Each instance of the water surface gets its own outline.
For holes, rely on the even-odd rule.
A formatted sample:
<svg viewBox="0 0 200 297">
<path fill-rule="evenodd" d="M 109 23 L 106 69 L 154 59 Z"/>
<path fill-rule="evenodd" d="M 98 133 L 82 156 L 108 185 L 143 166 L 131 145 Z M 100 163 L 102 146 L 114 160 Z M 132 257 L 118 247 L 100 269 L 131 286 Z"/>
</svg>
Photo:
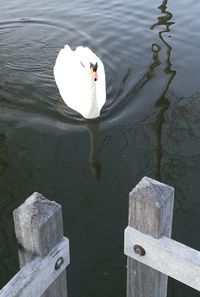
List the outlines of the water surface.
<svg viewBox="0 0 200 297">
<path fill-rule="evenodd" d="M 0 283 L 2 287 L 16 272 L 18 267 L 12 218 L 12 211 L 30 195 L 36 191 L 62 204 L 63 211 L 65 235 L 70 238 L 71 252 L 71 264 L 68 270 L 69 297 L 125 297 L 126 259 L 123 253 L 123 231 L 127 224 L 128 194 L 144 175 L 150 176 L 175 187 L 176 191 L 173 232 L 173 238 L 194 248 L 200 250 L 199 232 L 200 220 L 199 212 L 200 174 L 200 130 L 199 111 L 200 87 L 198 75 L 200 70 L 199 53 L 199 16 L 200 4 L 198 0 L 184 1 L 130 1 L 114 0 L 108 1 L 98 0 L 92 1 L 36 0 L 32 3 L 24 0 L 13 0 L 5 2 L 1 0 L 0 39 L 1 46 L 0 53 L 0 200 Z M 104 62 L 107 80 L 107 100 L 99 120 L 87 123 L 77 113 L 70 110 L 63 104 L 53 78 L 53 68 L 58 51 L 67 43 L 74 47 L 81 44 L 90 47 Z M 198 292 L 170 279 L 168 297 L 198 296 Z"/>
</svg>

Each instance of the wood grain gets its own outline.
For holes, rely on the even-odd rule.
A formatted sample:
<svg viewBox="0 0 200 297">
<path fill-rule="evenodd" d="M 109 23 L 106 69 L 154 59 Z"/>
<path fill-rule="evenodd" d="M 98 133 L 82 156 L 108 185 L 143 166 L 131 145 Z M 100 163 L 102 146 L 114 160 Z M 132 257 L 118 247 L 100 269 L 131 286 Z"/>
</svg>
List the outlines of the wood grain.
<svg viewBox="0 0 200 297">
<path fill-rule="evenodd" d="M 199 291 L 200 291 L 200 252 L 173 240 L 167 237 L 163 236 L 158 239 L 155 239 L 150 236 L 144 234 L 128 226 L 125 231 L 125 254 L 130 257 L 163 273 Z M 136 244 L 142 246 L 146 252 L 144 256 L 140 256 L 134 252 L 133 248 Z"/>
<path fill-rule="evenodd" d="M 10 281 L 0 292 L 0 297 L 40 297 L 46 290 L 58 277 L 64 270 L 69 263 L 69 242 L 67 238 L 63 238 L 45 257 L 41 258 L 42 257 L 37 257 L 33 260 L 25 265 L 23 267 Z M 61 257 L 64 259 L 63 263 L 60 269 L 56 270 L 55 265 L 57 261 Z"/>
<path fill-rule="evenodd" d="M 63 237 L 63 230 L 62 213 L 61 206 L 54 201 L 50 201 L 38 193 L 34 193 L 18 208 L 13 213 L 14 218 L 15 230 L 16 235 L 19 246 L 18 253 L 19 251 L 19 260 L 21 269 L 26 263 L 28 263 L 31 261 L 37 256 L 43 257 L 48 254 L 48 253 Z M 42 296 L 43 297 L 66 297 L 67 295 L 66 272 L 64 271 L 58 278 Z"/>
<path fill-rule="evenodd" d="M 163 235 L 170 237 L 171 233 L 173 209 L 174 193 L 174 189 L 171 187 L 147 177 L 144 177 L 132 191 L 129 196 L 129 226 L 145 234 L 150 235 L 155 238 L 159 238 Z M 128 257 L 127 262 L 127 297 L 166 297 L 167 291 L 167 276 L 135 260 Z"/>
</svg>

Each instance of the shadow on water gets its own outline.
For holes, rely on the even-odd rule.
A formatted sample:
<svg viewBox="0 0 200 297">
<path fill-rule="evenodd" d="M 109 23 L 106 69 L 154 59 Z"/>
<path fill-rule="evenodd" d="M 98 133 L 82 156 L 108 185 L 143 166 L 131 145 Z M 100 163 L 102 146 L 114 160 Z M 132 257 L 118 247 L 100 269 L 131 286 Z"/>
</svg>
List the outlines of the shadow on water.
<svg viewBox="0 0 200 297">
<path fill-rule="evenodd" d="M 86 121 L 86 125 L 88 129 L 90 141 L 90 146 L 89 159 L 89 163 L 91 170 L 95 175 L 97 179 L 99 179 L 101 174 L 101 165 L 98 159 L 97 152 L 97 136 L 100 124 L 98 119 L 94 119 L 96 120 L 88 120 Z"/>
<path fill-rule="evenodd" d="M 147 69 L 138 81 L 131 87 L 124 90 L 124 96 L 127 100 L 120 101 L 117 112 L 125 110 L 127 117 L 132 118 L 140 113 L 138 121 L 138 124 L 136 120 L 133 126 L 129 120 L 128 126 L 124 127 L 122 132 L 126 140 L 123 152 L 126 152 L 127 157 L 134 159 L 132 153 L 134 150 L 134 154 L 138 154 L 141 149 L 143 152 L 143 156 L 139 171 L 145 172 L 152 175 L 152 167 L 154 171 L 153 175 L 156 179 L 161 180 L 161 176 L 162 146 L 163 128 L 165 115 L 170 106 L 170 101 L 168 98 L 168 92 L 171 84 L 176 75 L 176 70 L 173 69 L 171 59 L 172 51 L 172 47 L 166 38 L 169 37 L 170 27 L 176 22 L 172 21 L 173 15 L 167 9 L 167 1 L 163 1 L 159 7 L 158 7 L 162 14 L 154 24 L 149 28 L 152 30 L 158 30 L 158 41 L 151 43 L 151 57 L 152 59 Z M 129 76 L 130 72 L 128 70 L 126 75 L 122 81 L 123 86 Z M 136 157 L 135 162 L 135 167 L 138 161 Z M 123 90 L 121 89 L 118 94 L 119 96 Z M 153 155 L 150 161 L 149 154 Z M 142 163 L 144 164 L 144 168 L 142 169 Z"/>
<path fill-rule="evenodd" d="M 124 87 L 131 75 L 131 69 L 128 68 L 127 72 L 122 79 L 119 89 L 117 93 L 116 98 L 123 95 L 123 100 L 118 101 L 117 108 L 113 108 L 112 115 L 118 113 L 126 108 L 137 94 L 144 88 L 146 84 L 150 82 L 156 75 L 156 68 L 162 64 L 165 64 L 164 72 L 165 76 L 169 76 L 169 78 L 167 77 L 166 87 L 157 102 L 156 107 L 162 106 L 162 108 L 166 109 L 166 104 L 167 100 L 164 95 L 166 94 L 172 81 L 176 74 L 176 71 L 171 68 L 172 64 L 171 63 L 171 54 L 172 48 L 169 43 L 165 40 L 165 36 L 162 35 L 170 31 L 170 26 L 174 24 L 171 20 L 173 16 L 170 12 L 166 10 L 167 8 L 167 0 L 164 0 L 159 8 L 163 16 L 159 17 L 157 22 L 150 27 L 152 30 L 157 27 L 163 26 L 166 27 L 158 32 L 159 38 L 161 41 L 161 45 L 154 43 L 152 45 L 152 61 L 147 69 L 139 80 L 135 83 L 133 87 L 127 88 L 125 89 Z M 165 51 L 165 58 L 161 58 L 161 52 L 164 45 Z M 163 117 L 161 117 L 160 120 L 161 122 Z"/>
<path fill-rule="evenodd" d="M 170 45 L 165 39 L 165 35 L 163 34 L 170 32 L 170 26 L 174 24 L 174 22 L 170 21 L 174 16 L 167 10 L 167 0 L 164 0 L 159 7 L 160 10 L 163 15 L 157 18 L 159 20 L 151 26 L 150 29 L 153 29 L 157 27 L 164 26 L 166 29 L 159 31 L 159 37 L 165 50 L 165 58 L 164 63 L 165 65 L 164 72 L 168 78 L 164 90 L 154 106 L 160 110 L 157 115 L 157 119 L 155 123 L 155 131 L 157 135 L 157 166 L 156 164 L 157 169 L 155 175 L 156 179 L 161 180 L 161 170 L 162 148 L 161 140 L 162 136 L 162 128 L 164 121 L 164 117 L 165 113 L 169 107 L 170 103 L 166 95 L 169 89 L 170 85 L 176 74 L 176 71 L 172 69 L 171 58 L 172 47 Z M 153 58 L 157 61 L 160 61 L 159 54 L 160 48 L 157 44 L 152 45 L 152 49 L 154 52 L 155 57 Z"/>
</svg>

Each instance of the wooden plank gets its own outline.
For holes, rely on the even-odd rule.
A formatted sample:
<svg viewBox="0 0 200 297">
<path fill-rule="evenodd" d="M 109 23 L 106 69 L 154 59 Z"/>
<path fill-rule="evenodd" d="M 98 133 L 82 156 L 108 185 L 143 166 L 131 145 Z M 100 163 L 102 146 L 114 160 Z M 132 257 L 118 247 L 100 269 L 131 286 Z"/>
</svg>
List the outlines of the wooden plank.
<svg viewBox="0 0 200 297">
<path fill-rule="evenodd" d="M 69 242 L 67 238 L 63 238 L 58 245 L 51 250 L 48 255 L 43 258 L 38 257 L 33 260 L 25 265 L 0 292 L 0 297 L 40 297 L 46 290 L 57 278 L 64 270 L 69 263 Z M 62 264 L 59 269 L 54 269 L 59 267 L 55 266 L 59 259 L 62 259 Z"/>
<path fill-rule="evenodd" d="M 22 267 L 27 263 L 33 260 L 36 255 L 42 257 L 48 254 L 48 253 L 63 237 L 63 232 L 62 213 L 61 206 L 55 202 L 48 200 L 39 193 L 34 193 L 18 208 L 13 212 L 15 228 L 15 231 L 19 247 L 18 251 L 19 255 L 20 267 Z M 51 286 L 41 297 L 66 297 L 67 295 L 66 272 L 64 271 Z"/>
<path fill-rule="evenodd" d="M 159 238 L 163 235 L 170 237 L 171 235 L 172 217 L 173 211 L 174 189 L 164 184 L 147 177 L 144 177 L 129 195 L 129 226 L 140 231 L 142 233 L 150 235 L 155 238 Z M 167 276 L 129 257 L 128 256 L 127 265 L 127 297 L 166 297 L 167 293 Z"/>
<path fill-rule="evenodd" d="M 138 231 L 128 226 L 125 231 L 125 254 L 130 257 L 163 273 L 199 291 L 200 291 L 200 252 L 173 240 L 167 237 L 163 236 L 158 239 L 153 238 Z M 141 256 L 134 252 L 133 247 L 137 245 L 142 246 L 145 251 L 145 255 Z"/>
</svg>

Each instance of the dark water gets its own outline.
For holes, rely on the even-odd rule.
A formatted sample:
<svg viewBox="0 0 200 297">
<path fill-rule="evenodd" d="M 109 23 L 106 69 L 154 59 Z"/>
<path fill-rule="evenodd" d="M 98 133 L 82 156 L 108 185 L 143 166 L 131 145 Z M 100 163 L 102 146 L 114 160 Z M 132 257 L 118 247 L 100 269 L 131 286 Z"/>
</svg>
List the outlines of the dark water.
<svg viewBox="0 0 200 297">
<path fill-rule="evenodd" d="M 199 47 L 200 41 L 199 22 L 200 0 L 180 1 L 135 0 L 131 1 L 113 0 L 109 1 L 97 0 L 93 1 L 81 0 L 74 1 L 54 0 L 27 1 L 23 0 L 0 1 L 1 6 L 0 29 L 0 285 L 3 286 L 16 272 L 18 267 L 12 218 L 12 211 L 36 190 L 45 196 L 62 204 L 63 210 L 65 234 L 70 238 L 71 250 L 71 264 L 68 270 L 69 297 L 125 297 L 126 258 L 123 254 L 123 231 L 127 224 L 128 193 L 139 181 L 145 175 L 162 181 L 175 187 L 176 191 L 173 232 L 173 238 L 200 251 L 199 229 L 200 225 L 200 177 L 200 91 L 199 74 L 200 70 Z M 87 123 L 79 116 L 64 106 L 55 84 L 52 71 L 58 51 L 67 43 L 73 46 L 82 45 L 89 46 L 104 62 L 107 80 L 107 101 L 99 121 Z M 170 279 L 168 297 L 188 296 L 193 297 L 199 296 L 198 292 Z"/>
</svg>

